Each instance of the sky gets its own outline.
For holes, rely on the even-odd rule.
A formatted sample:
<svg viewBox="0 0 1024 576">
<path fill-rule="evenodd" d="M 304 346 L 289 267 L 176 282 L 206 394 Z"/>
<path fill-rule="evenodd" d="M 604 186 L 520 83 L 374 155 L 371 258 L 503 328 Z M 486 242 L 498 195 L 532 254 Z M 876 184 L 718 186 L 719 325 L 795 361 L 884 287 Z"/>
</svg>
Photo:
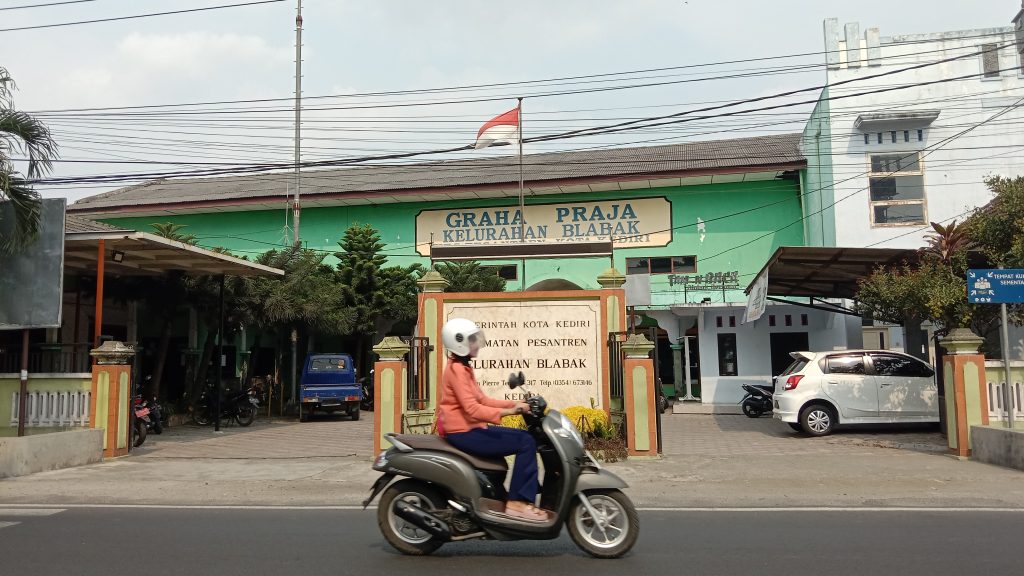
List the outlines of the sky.
<svg viewBox="0 0 1024 576">
<path fill-rule="evenodd" d="M 525 137 L 682 110 L 701 102 L 730 101 L 823 83 L 822 20 L 829 17 L 880 29 L 882 36 L 1007 26 L 1021 5 L 1013 0 L 863 0 L 856 2 L 793 0 L 759 1 L 659 0 L 603 1 L 563 0 L 495 2 L 463 0 L 397 1 L 306 0 L 303 4 L 303 160 L 330 160 L 398 151 L 428 151 L 471 143 L 482 122 L 515 106 L 517 96 L 524 96 L 523 119 Z M 190 171 L 292 161 L 294 133 L 292 103 L 294 92 L 295 1 L 74 26 L 8 31 L 4 29 L 241 3 L 246 0 L 96 0 L 49 7 L 4 9 L 56 0 L 0 0 L 0 63 L 17 80 L 16 108 L 36 114 L 49 125 L 62 150 L 52 176 L 119 175 Z M 772 116 L 773 126 L 747 119 L 527 145 L 527 153 L 586 147 L 610 147 L 801 130 L 805 108 Z M 117 187 L 109 184 L 39 185 L 43 196 L 76 199 Z M 184 104 L 262 99 L 270 102 L 111 110 L 97 108 Z M 509 152 L 499 149 L 421 157 L 440 160 Z M 544 83 L 452 89 L 458 87 L 575 77 Z M 806 56 L 748 62 L 752 59 L 798 54 Z"/>
</svg>

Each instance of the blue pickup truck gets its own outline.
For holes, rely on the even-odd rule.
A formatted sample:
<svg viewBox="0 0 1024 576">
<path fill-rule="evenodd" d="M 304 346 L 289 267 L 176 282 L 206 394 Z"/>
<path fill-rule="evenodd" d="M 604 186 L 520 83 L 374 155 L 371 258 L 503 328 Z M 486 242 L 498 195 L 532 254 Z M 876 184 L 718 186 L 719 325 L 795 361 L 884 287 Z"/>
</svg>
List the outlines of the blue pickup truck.
<svg viewBox="0 0 1024 576">
<path fill-rule="evenodd" d="M 353 420 L 358 420 L 360 416 L 360 405 L 362 398 L 362 389 L 358 381 L 354 364 L 351 355 L 340 353 L 320 353 L 307 356 L 300 384 L 301 392 L 300 421 L 307 421 L 316 410 L 327 412 L 343 411 Z"/>
</svg>

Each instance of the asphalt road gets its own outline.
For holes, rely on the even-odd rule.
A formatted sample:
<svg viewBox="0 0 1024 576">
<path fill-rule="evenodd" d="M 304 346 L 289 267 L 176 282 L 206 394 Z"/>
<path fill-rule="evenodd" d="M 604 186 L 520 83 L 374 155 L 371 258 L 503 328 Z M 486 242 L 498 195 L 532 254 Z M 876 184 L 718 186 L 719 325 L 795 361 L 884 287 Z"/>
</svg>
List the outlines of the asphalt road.
<svg viewBox="0 0 1024 576">
<path fill-rule="evenodd" d="M 415 574 L 419 576 L 443 575 L 562 574 L 610 575 L 669 574 L 788 576 L 804 574 L 934 576 L 972 574 L 1017 574 L 1021 570 L 1020 538 L 1024 531 L 1024 513 L 973 510 L 919 511 L 782 510 L 641 512 L 642 535 L 632 554 L 620 560 L 598 561 L 581 554 L 566 536 L 550 542 L 467 542 L 445 546 L 431 558 L 402 557 L 385 544 L 378 532 L 373 512 L 346 510 L 268 509 L 108 508 L 30 509 L 0 507 L 0 563 L 5 574 L 126 576 L 136 574 L 246 576 Z"/>
</svg>

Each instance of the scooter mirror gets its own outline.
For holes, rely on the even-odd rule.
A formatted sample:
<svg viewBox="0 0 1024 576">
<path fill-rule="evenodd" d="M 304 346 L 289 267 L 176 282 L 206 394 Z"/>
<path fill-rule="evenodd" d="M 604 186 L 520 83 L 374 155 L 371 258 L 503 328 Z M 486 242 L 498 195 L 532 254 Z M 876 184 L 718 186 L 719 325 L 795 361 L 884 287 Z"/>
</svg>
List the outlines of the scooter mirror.
<svg viewBox="0 0 1024 576">
<path fill-rule="evenodd" d="M 509 375 L 508 384 L 509 388 L 513 390 L 524 385 L 525 381 L 523 372 L 519 372 L 518 374 L 513 373 Z"/>
</svg>

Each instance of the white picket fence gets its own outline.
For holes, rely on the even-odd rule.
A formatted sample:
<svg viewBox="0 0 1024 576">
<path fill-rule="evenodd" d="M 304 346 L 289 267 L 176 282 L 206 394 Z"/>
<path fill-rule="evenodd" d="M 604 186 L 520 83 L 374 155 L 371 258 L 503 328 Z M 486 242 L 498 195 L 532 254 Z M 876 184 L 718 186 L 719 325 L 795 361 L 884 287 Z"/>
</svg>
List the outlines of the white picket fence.
<svg viewBox="0 0 1024 576">
<path fill-rule="evenodd" d="M 987 383 L 988 388 L 989 416 L 990 421 L 1005 421 L 1006 415 L 1005 416 L 1004 382 L 990 382 Z M 1014 382 L 1011 387 L 1011 399 L 1014 410 L 1014 421 L 1020 420 L 1024 421 L 1024 414 L 1021 407 L 1024 406 L 1024 385 L 1020 382 Z"/>
<path fill-rule="evenodd" d="M 87 391 L 29 391 L 26 397 L 26 427 L 89 426 L 89 416 L 91 392 Z M 19 392 L 13 392 L 10 422 L 10 426 L 17 426 L 19 418 Z"/>
</svg>

